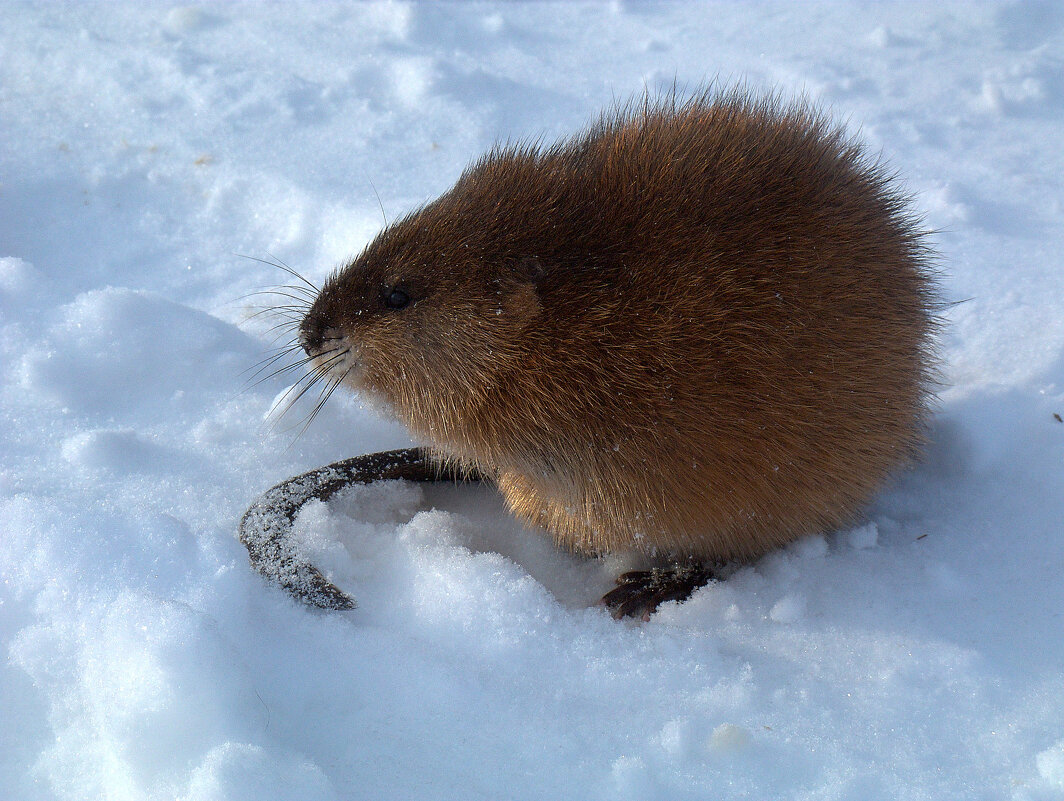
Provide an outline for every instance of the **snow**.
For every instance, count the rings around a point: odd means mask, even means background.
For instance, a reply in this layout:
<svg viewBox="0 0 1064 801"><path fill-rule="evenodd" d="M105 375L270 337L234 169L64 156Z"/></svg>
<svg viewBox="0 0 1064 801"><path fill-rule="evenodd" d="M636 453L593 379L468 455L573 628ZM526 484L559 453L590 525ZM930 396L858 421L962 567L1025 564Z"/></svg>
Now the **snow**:
<svg viewBox="0 0 1064 801"><path fill-rule="evenodd" d="M1064 423L1064 183L1064 9L1058 4L725 4L695 3L173 5L0 3L0 799L705 799L1064 799ZM282 376L248 386L248 376L272 345L258 290L287 282L281 271L242 256L283 259L317 282L391 220L448 187L466 163L498 140L562 136L642 88L695 87L715 78L805 95L829 107L899 172L935 233L950 310L942 340L943 388L925 461L883 491L858 527L797 542L639 623L617 623L594 604L625 560L581 561L509 520L489 489L390 485L355 489L304 511L297 530L316 563L360 601L353 612L323 613L299 606L251 572L234 528L247 504L276 481L343 457L408 444L405 432L351 395L336 395L301 436L303 405L277 421L268 412L286 386Z"/></svg>

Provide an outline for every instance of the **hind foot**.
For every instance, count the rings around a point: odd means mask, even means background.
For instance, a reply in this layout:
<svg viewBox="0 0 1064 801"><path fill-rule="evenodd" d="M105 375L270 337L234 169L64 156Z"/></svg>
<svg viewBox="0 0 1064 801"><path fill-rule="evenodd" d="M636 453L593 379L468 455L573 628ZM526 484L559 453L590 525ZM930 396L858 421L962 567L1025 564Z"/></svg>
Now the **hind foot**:
<svg viewBox="0 0 1064 801"><path fill-rule="evenodd" d="M686 600L695 590L705 585L714 577L711 569L700 563L691 563L624 573L616 579L617 587L604 595L600 602L608 608L614 618L636 617L646 622L661 603Z"/></svg>

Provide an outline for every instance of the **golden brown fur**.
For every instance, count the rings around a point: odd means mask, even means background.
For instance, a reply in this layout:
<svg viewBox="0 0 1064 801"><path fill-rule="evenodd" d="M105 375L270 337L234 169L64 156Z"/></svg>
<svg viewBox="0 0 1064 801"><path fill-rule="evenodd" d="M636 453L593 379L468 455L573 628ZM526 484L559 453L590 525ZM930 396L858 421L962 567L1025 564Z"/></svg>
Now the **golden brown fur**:
<svg viewBox="0 0 1064 801"><path fill-rule="evenodd" d="M606 115L588 132L550 147L499 147L469 167L449 192L383 231L355 260L328 280L300 329L306 349L352 385L385 400L416 435L429 441L440 455L493 475L514 514L549 530L562 545L587 553L633 548L704 560L750 558L797 537L846 524L919 442L928 391L932 290L922 236L887 175L832 123L810 108L732 92L685 101L649 101ZM386 299L397 288L411 300L404 309L388 308Z"/></svg>

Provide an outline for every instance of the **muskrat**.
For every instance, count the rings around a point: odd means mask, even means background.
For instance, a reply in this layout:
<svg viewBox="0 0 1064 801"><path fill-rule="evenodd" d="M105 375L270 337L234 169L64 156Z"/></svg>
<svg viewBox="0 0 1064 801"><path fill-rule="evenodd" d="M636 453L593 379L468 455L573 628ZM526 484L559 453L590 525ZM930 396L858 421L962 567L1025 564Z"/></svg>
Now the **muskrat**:
<svg viewBox="0 0 1064 801"><path fill-rule="evenodd" d="M604 600L619 614L648 615L664 598L684 598L722 563L750 560L802 536L851 523L889 475L919 450L930 395L935 304L931 250L896 181L838 126L810 105L735 90L683 100L647 98L607 112L587 131L550 146L500 145L467 168L450 191L385 228L360 255L326 280L299 325L299 340L323 380L343 383L381 402L429 446L431 461L450 476L472 470L494 481L513 515L550 532L559 545L586 554L638 550L667 557L674 569L627 574Z"/></svg>

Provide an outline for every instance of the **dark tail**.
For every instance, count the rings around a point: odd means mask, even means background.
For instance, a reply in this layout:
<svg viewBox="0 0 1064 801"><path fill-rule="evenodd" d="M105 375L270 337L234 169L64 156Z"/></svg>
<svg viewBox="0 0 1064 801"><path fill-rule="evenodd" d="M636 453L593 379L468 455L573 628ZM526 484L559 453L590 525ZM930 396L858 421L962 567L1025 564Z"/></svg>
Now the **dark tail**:
<svg viewBox="0 0 1064 801"><path fill-rule="evenodd" d="M356 607L354 599L326 580L318 569L303 559L292 539L292 527L296 516L303 505L314 499L325 501L347 486L396 479L424 482L466 480L481 480L477 474L457 471L454 467L434 461L424 448L410 448L369 454L343 460L288 479L265 492L244 513L238 528L240 541L248 548L251 565L268 580L275 582L304 603L325 609L346 610Z"/></svg>

